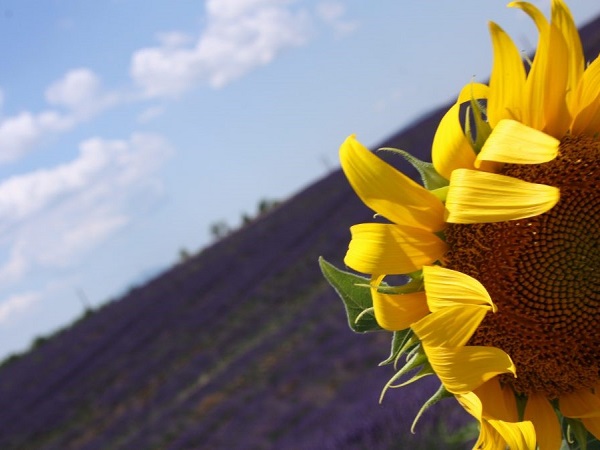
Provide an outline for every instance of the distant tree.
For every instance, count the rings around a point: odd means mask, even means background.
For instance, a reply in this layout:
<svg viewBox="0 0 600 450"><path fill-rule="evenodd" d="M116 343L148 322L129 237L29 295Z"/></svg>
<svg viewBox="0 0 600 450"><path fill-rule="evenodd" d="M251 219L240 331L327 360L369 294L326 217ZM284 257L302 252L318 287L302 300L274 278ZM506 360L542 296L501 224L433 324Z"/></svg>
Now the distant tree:
<svg viewBox="0 0 600 450"><path fill-rule="evenodd" d="M258 214L260 215L265 213L269 211L279 205L281 203L277 200L269 199L263 199L259 202L258 207Z"/></svg>
<svg viewBox="0 0 600 450"><path fill-rule="evenodd" d="M210 229L211 235L212 235L214 239L218 240L230 234L231 230L229 226L226 222L222 221L219 221L212 224L211 223Z"/></svg>
<svg viewBox="0 0 600 450"><path fill-rule="evenodd" d="M31 346L32 349L36 349L40 347L49 341L50 337L46 336L39 336L35 338L32 343Z"/></svg>
<svg viewBox="0 0 600 450"><path fill-rule="evenodd" d="M255 219L249 215L245 213L243 213L242 216L242 226L248 225L250 223Z"/></svg>
<svg viewBox="0 0 600 450"><path fill-rule="evenodd" d="M181 248L179 251L179 261L181 262L185 262L189 260L192 256L190 252L185 248Z"/></svg>
<svg viewBox="0 0 600 450"><path fill-rule="evenodd" d="M78 297L85 311L88 311L93 309L89 300L89 299L83 289L79 288L76 291Z"/></svg>
<svg viewBox="0 0 600 450"><path fill-rule="evenodd" d="M257 218L276 207L281 203L277 200L269 199L262 199L258 202L257 211L254 215L246 213L242 213L240 226L243 227L253 222ZM219 221L211 224L210 228L210 232L215 241L223 238L230 234L233 230L225 221Z"/></svg>
<svg viewBox="0 0 600 450"><path fill-rule="evenodd" d="M6 367L7 366L22 358L24 354L20 353L13 353L8 356L1 362L0 363L0 368Z"/></svg>

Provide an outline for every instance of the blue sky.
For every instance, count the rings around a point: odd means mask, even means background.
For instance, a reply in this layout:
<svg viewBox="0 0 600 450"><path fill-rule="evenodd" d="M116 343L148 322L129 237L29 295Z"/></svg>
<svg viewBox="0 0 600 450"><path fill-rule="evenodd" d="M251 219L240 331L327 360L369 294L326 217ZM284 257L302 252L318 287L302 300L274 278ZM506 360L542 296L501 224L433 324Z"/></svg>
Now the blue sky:
<svg viewBox="0 0 600 450"><path fill-rule="evenodd" d="M505 8L505 1L417 2L342 0L46 0L0 1L0 357L24 350L35 336L45 335L77 318L83 311L82 295L94 307L114 298L141 279L176 262L180 248L196 251L211 242L210 225L220 220L237 227L242 213L253 213L260 198L284 200L337 166L337 148L346 136L354 132L366 145L373 145L435 107L452 99L466 82L486 79L492 62L486 21L494 20L507 30L523 50L530 50L537 40L534 26L522 12ZM600 3L579 0L568 3L579 25L600 13ZM533 2L547 13L549 0Z"/></svg>

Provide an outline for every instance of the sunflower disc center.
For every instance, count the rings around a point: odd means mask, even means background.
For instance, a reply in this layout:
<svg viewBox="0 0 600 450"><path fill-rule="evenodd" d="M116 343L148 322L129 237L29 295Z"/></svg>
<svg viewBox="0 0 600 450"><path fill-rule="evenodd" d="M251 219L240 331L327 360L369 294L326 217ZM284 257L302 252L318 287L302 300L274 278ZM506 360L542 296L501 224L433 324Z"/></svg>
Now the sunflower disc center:
<svg viewBox="0 0 600 450"><path fill-rule="evenodd" d="M476 278L485 286L498 308L497 314L488 314L468 344L494 346L508 352L517 367L517 379L504 375L503 380L512 385L516 392L527 394L538 392L552 399L581 388L594 386L600 379L600 209L598 157L600 153L600 141L590 137L563 137L557 159L544 164L530 165L506 165L500 173L527 181L555 186L560 189L560 199L556 206L546 213L532 218L496 223L474 224L449 224L445 232L450 251L445 256L445 266Z"/></svg>

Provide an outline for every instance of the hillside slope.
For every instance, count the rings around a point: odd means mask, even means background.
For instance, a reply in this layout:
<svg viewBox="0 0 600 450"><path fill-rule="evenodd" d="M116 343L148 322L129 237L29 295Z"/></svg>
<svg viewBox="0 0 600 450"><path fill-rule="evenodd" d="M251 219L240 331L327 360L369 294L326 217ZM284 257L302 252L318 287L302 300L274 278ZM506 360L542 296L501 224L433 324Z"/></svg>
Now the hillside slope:
<svg viewBox="0 0 600 450"><path fill-rule="evenodd" d="M341 302L323 280L316 261L320 254L338 263L347 245L349 224L369 219L371 214L357 200L340 173L335 173L303 191L278 209L241 230L70 328L0 373L0 449L167 448L322 448L324 442L350 449L349 440L375 439L384 423L407 430L420 400L433 390L431 386L420 397L391 394L382 407L378 405L379 390L392 374L389 368L377 368L377 363L387 356L388 335L357 337L348 330Z"/></svg>
<svg viewBox="0 0 600 450"><path fill-rule="evenodd" d="M439 443L439 435L448 436L468 420L466 414L450 399L428 411L412 436L408 429L419 406L436 388L435 379L419 381L419 387L389 392L382 405L377 404L380 390L393 373L390 367L376 367L386 357L389 335L380 333L358 336L348 330L341 302L321 276L316 259L321 255L339 266L348 243L350 225L369 220L373 214L356 198L340 171L335 171L252 223L73 326L0 371L0 449L327 449L464 448L465 444ZM444 109L440 109L380 145L404 148L427 160L432 135ZM590 57L600 52L600 20L582 30Z"/></svg>

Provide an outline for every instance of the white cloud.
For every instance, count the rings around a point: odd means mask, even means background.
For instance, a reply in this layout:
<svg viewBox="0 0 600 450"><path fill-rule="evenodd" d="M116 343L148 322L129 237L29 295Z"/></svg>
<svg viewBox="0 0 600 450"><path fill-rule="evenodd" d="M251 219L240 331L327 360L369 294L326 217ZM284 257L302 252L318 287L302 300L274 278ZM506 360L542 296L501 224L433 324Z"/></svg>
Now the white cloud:
<svg viewBox="0 0 600 450"><path fill-rule="evenodd" d="M164 106L153 106L146 109L139 114L137 118L137 122L145 124L160 116L164 113Z"/></svg>
<svg viewBox="0 0 600 450"><path fill-rule="evenodd" d="M161 45L161 46L169 48L175 48L187 45L194 42L194 37L178 31L172 31L170 32L160 32L157 34L157 38Z"/></svg>
<svg viewBox="0 0 600 450"><path fill-rule="evenodd" d="M52 84L46 89L45 96L49 104L66 108L74 114L80 119L86 118L115 104L118 100L118 96L114 93L107 92L103 91L100 80L96 74L87 68L79 68L68 71L63 77Z"/></svg>
<svg viewBox="0 0 600 450"><path fill-rule="evenodd" d="M7 255L5 262L0 262L0 285L17 281L35 267L60 267L72 265L82 255L134 219L149 196L154 198L162 193L160 189L161 185L155 174L172 151L170 146L160 135L138 133L125 140L89 139L81 144L79 156L71 162L49 169L40 170L8 179L0 184L0 248L4 248Z"/></svg>
<svg viewBox="0 0 600 450"><path fill-rule="evenodd" d="M311 33L310 18L305 11L295 10L291 7L293 2L282 0L208 0L206 4L207 26L196 40L194 45L189 45L187 37L178 33L161 34L161 46L139 49L132 57L130 72L132 78L148 97L165 96L178 96L198 83L206 83L214 88L222 87L257 67L271 62L276 56L287 48L299 46L306 43Z"/></svg>
<svg viewBox="0 0 600 450"><path fill-rule="evenodd" d="M274 5L279 5L284 6L290 3L289 1L257 0L206 0L206 9L209 16L225 19L235 19L246 15L258 8L268 7Z"/></svg>
<svg viewBox="0 0 600 450"><path fill-rule="evenodd" d="M10 258L7 262L8 272L4 272L4 267L0 267L0 281L9 282L17 281L31 270L40 267L55 268L68 267L74 264L87 252L97 246L111 235L130 222L131 218L119 207L106 204L106 200L98 196L93 196L94 200L104 203L94 204L83 196L77 197L54 209L48 210L43 216L44 223L43 227L33 223L29 222L19 232L14 244Z"/></svg>
<svg viewBox="0 0 600 450"><path fill-rule="evenodd" d="M63 110L47 110L36 114L26 111L0 119L0 164L13 161L23 156L46 138L54 134L68 131L78 124L89 119L95 115L119 102L121 97L117 94L105 91L102 87L99 79L91 70L81 68L69 71L60 79L50 85L45 92L45 97L49 104Z"/></svg>
<svg viewBox="0 0 600 450"><path fill-rule="evenodd" d="M9 318L13 317L16 314L21 313L31 308L40 298L40 293L28 292L27 293L15 294L11 296L7 299L0 303L0 324L7 322Z"/></svg>
<svg viewBox="0 0 600 450"><path fill-rule="evenodd" d="M16 115L0 120L0 163L6 163L17 159L31 150L45 136L49 134L67 130L73 126L75 122L72 118L53 111L46 111L37 115L29 112L22 112Z"/></svg>
<svg viewBox="0 0 600 450"><path fill-rule="evenodd" d="M316 11L320 19L332 28L338 37L343 37L355 31L359 25L357 21L345 19L346 9L345 5L339 1L333 0L331 1L324 1L318 4Z"/></svg>
<svg viewBox="0 0 600 450"><path fill-rule="evenodd" d="M108 163L109 156L91 149L84 143L81 149L80 156L75 160L69 163L61 165L51 169L42 169L23 175L11 177L0 183L0 231L4 224L20 220L34 213L62 195L84 188L86 184L92 183L94 179Z"/></svg>

